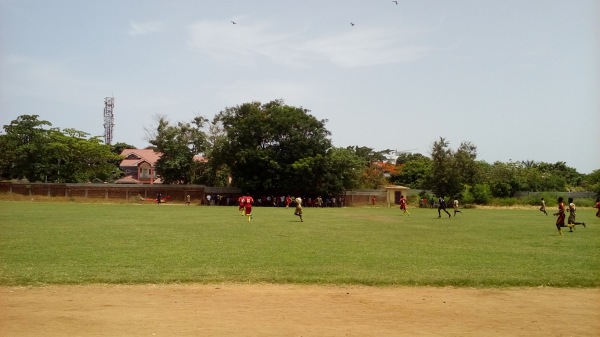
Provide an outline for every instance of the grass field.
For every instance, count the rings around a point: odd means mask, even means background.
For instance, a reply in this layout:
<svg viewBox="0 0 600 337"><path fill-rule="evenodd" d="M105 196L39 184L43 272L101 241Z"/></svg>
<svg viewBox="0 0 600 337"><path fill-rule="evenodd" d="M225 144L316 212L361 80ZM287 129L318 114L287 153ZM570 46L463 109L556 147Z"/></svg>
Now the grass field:
<svg viewBox="0 0 600 337"><path fill-rule="evenodd" d="M254 207L254 219L250 223L233 207L214 207L173 205L103 204L99 203L0 201L0 285L85 284L205 283L224 282L259 283L348 284L385 286L414 285L482 287L528 286L600 287L600 222L593 209L579 209L578 220L586 222L587 228L579 226L575 232L557 236L553 215L545 216L535 209L469 209L450 219L446 216L438 219L436 209L410 209L411 216L403 216L398 208L366 208L304 209L304 223L293 215L293 209Z"/></svg>

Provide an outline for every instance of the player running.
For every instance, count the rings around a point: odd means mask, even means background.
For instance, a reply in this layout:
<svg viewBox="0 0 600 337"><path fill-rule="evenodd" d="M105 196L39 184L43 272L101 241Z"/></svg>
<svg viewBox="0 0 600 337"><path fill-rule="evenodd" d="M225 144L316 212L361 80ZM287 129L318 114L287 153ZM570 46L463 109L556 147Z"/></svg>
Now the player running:
<svg viewBox="0 0 600 337"><path fill-rule="evenodd" d="M438 200L438 218L441 218L441 210L442 210L447 214L449 218L451 217L450 213L446 210L446 202L443 196L440 196Z"/></svg>
<svg viewBox="0 0 600 337"><path fill-rule="evenodd" d="M400 198L400 209L403 210L403 213L409 215L411 214L407 211L407 201L406 197L404 197L401 193Z"/></svg>
<svg viewBox="0 0 600 337"><path fill-rule="evenodd" d="M245 210L246 196L241 196L238 198L239 210L242 216L244 216L245 212Z"/></svg>
<svg viewBox="0 0 600 337"><path fill-rule="evenodd" d="M564 221L565 219L565 206L563 201L563 197L559 197L558 200L558 212L553 214L553 215L558 217L556 221L556 226L559 232L559 235L563 235L561 228L562 227L569 227L571 230L569 231L572 231L572 229L574 225L565 225Z"/></svg>
<svg viewBox="0 0 600 337"><path fill-rule="evenodd" d="M583 222L576 222L576 207L573 201L573 197L569 197L571 198L568 198L569 206L568 211L570 214L568 218L568 224L573 226L570 228L570 232L574 230L576 225L582 225L585 229L587 225Z"/></svg>
<svg viewBox="0 0 600 337"><path fill-rule="evenodd" d="M303 222L302 211L302 199L299 197L295 198L296 206L294 214L295 215L300 217L301 222Z"/></svg>
<svg viewBox="0 0 600 337"><path fill-rule="evenodd" d="M462 211L459 210L459 202L457 198L456 197L453 201L454 215L455 217L457 213L461 213L462 215Z"/></svg>
<svg viewBox="0 0 600 337"><path fill-rule="evenodd" d="M250 222L253 216L252 215L252 203L247 200L244 206L244 216L245 214L248 218L248 222Z"/></svg>
<svg viewBox="0 0 600 337"><path fill-rule="evenodd" d="M541 206L539 210L545 214L545 215L549 215L548 214L546 211L546 207L544 198L541 198Z"/></svg>

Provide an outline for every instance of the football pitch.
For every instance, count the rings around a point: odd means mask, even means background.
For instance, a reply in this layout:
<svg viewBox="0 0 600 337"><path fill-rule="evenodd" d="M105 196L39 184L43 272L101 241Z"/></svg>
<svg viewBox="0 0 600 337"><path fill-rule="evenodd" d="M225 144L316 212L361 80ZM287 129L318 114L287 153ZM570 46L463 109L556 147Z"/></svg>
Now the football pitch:
<svg viewBox="0 0 600 337"><path fill-rule="evenodd" d="M254 207L252 221L241 215L237 207L100 203L0 201L0 286L62 284L147 284L232 282L237 283L318 284L392 286L516 287L598 287L600 283L600 222L593 209L578 209L578 221L586 222L587 228L580 226L572 233L565 227L563 236L558 236L552 215L545 216L535 209L466 209L451 218L444 214L440 219L435 209L409 209L411 216L403 215L398 208L372 207L348 208L304 208L304 223L293 215L293 208Z"/></svg>

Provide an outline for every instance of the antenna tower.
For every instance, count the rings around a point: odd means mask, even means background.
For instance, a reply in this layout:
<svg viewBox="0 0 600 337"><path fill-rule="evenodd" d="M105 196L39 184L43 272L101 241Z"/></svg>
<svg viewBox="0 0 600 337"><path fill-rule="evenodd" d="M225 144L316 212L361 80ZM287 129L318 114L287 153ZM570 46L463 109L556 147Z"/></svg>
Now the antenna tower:
<svg viewBox="0 0 600 337"><path fill-rule="evenodd" d="M104 110L104 137L106 145L111 145L113 136L114 118L113 110L114 104L114 97L106 97L104 101L105 105Z"/></svg>

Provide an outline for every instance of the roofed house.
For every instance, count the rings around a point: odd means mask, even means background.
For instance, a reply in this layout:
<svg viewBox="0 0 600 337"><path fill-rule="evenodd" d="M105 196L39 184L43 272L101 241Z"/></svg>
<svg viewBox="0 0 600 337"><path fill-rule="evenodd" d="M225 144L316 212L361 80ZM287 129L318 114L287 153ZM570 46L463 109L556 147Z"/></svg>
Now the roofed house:
<svg viewBox="0 0 600 337"><path fill-rule="evenodd" d="M116 181L116 183L150 184L161 183L160 178L156 177L155 165L162 154L151 149L124 149L121 154L124 158L118 167L125 173L124 177Z"/></svg>

